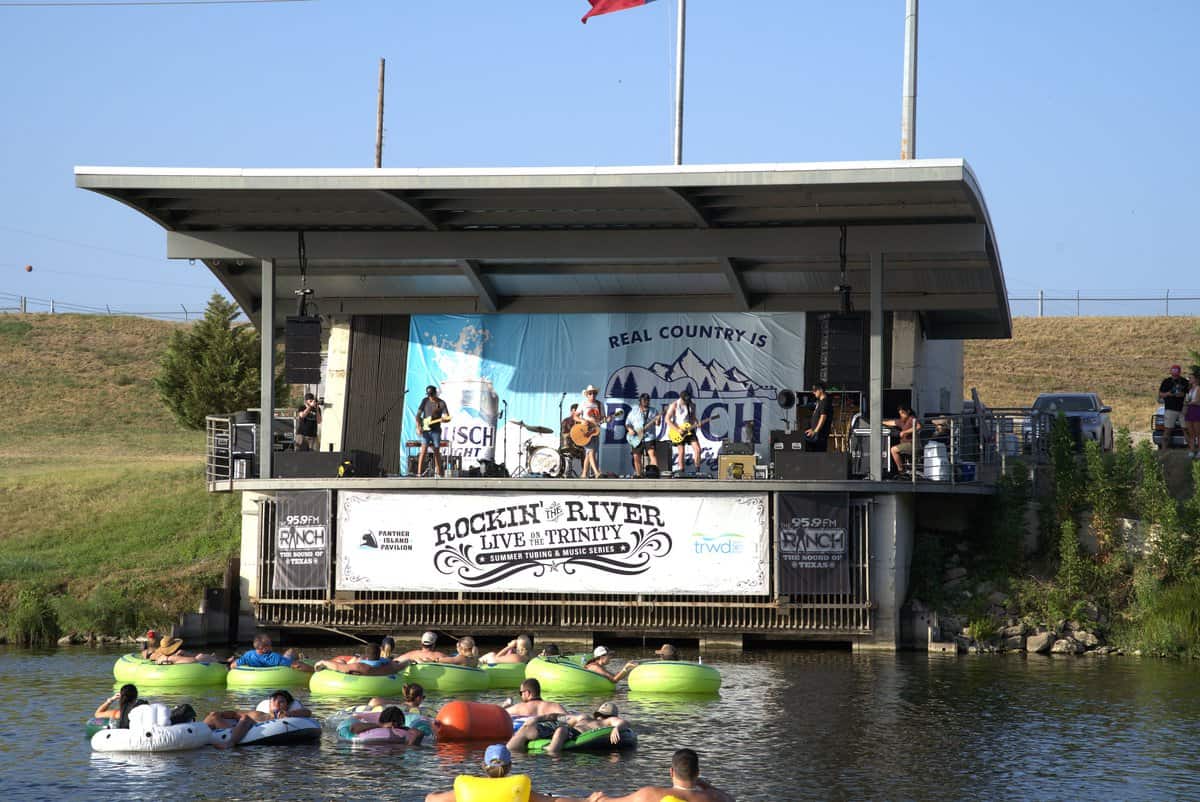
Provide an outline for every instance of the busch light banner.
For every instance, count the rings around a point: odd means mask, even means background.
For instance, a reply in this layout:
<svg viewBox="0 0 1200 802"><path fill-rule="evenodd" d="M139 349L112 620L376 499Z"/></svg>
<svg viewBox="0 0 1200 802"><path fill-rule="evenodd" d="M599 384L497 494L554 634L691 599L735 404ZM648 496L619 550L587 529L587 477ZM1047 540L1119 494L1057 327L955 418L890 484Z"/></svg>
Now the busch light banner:
<svg viewBox="0 0 1200 802"><path fill-rule="evenodd" d="M757 595L768 592L767 495L758 494L709 496L656 494L558 493L420 493L338 492L338 590L499 591L525 593L617 593Z"/></svg>
<svg viewBox="0 0 1200 802"><path fill-rule="evenodd" d="M409 389L403 439L416 439L415 412L425 386L437 385L453 419L442 431L466 467L485 459L504 463L511 475L525 470L554 476L564 469L557 462L561 423L588 384L595 385L606 414L623 413L636 406L641 392L650 395L652 411L661 413L684 389L690 390L701 425L697 434L702 448L702 473L714 472L720 441L753 442L761 460L766 460L769 429L782 427L784 414L775 400L780 389L802 389L805 319L803 313L734 314L446 315L412 317L406 383ZM620 417L603 427L599 460L602 470L618 475L631 474L630 451ZM667 424L660 417L651 432L660 440L666 437Z"/></svg>
<svg viewBox="0 0 1200 802"><path fill-rule="evenodd" d="M787 595L840 594L850 593L849 568L849 493L781 493L776 495L776 517L778 533L780 592Z"/></svg>
<svg viewBox="0 0 1200 802"><path fill-rule="evenodd" d="M272 586L279 590L324 590L328 584L330 551L331 491L279 491L276 496L275 547L275 566Z"/></svg>

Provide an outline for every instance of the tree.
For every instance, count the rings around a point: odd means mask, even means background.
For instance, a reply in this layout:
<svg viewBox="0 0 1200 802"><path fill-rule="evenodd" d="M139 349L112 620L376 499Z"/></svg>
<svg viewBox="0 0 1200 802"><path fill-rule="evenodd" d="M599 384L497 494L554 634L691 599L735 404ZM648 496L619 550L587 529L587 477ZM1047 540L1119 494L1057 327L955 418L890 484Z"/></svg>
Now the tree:
<svg viewBox="0 0 1200 802"><path fill-rule="evenodd" d="M259 377L260 337L250 324L233 325L239 311L235 304L214 293L209 302L203 318L190 328L173 332L160 363L160 370L154 381L160 397L179 423L188 428L203 429L206 415L229 412L257 405L260 395ZM283 398L287 389L280 372L275 381L275 398Z"/></svg>

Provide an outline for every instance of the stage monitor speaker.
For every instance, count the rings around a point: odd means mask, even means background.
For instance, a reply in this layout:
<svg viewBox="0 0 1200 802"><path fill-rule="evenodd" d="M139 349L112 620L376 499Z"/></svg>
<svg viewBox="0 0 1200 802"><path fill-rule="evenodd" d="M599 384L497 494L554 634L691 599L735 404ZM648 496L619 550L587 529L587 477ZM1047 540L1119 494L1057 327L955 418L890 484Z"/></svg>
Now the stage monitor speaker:
<svg viewBox="0 0 1200 802"><path fill-rule="evenodd" d="M718 452L718 456L737 456L752 455L754 452L753 444L749 442L739 442L723 441Z"/></svg>
<svg viewBox="0 0 1200 802"><path fill-rule="evenodd" d="M274 454L274 473L276 478L337 478L338 468L344 460L353 459L351 452L325 451L281 451Z"/></svg>
<svg viewBox="0 0 1200 802"><path fill-rule="evenodd" d="M321 379L320 373L321 323L319 317L306 317L290 316L286 318L285 331L285 381L290 384L319 384Z"/></svg>
<svg viewBox="0 0 1200 802"><path fill-rule="evenodd" d="M778 451L772 450L773 475L774 479L793 480L844 480L848 478L848 461L846 452L810 452L783 450Z"/></svg>

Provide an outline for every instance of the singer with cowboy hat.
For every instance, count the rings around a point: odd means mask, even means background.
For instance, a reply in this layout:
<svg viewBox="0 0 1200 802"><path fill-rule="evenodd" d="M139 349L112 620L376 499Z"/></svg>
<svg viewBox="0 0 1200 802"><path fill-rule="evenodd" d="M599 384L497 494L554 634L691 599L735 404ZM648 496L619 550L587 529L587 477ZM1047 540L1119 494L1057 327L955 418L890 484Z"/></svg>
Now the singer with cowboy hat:
<svg viewBox="0 0 1200 802"><path fill-rule="evenodd" d="M576 424L584 423L591 427L599 427L605 420L600 405L597 399L598 389L593 385L589 384L582 392L583 400L573 414ZM598 456L600 435L596 434L583 446L584 452L582 474L582 478L589 478L589 468L592 477L599 478Z"/></svg>

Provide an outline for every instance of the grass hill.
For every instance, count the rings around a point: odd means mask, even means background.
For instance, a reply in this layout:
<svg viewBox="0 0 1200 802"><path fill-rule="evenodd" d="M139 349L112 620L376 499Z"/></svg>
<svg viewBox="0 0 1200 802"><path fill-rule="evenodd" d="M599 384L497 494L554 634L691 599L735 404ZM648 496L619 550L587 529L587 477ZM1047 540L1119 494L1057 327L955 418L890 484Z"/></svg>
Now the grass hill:
<svg viewBox="0 0 1200 802"><path fill-rule="evenodd" d="M203 433L181 429L160 402L151 382L171 331L181 325L131 317L30 315L0 317L0 396L6 403L0 422L0 522L0 611L5 609L22 586L34 584L50 588L63 628L88 628L90 621L120 619L108 626L135 627L169 622L181 611L196 608L204 585L217 582L238 542L238 500L232 495L208 495L203 484Z"/></svg>
<svg viewBox="0 0 1200 802"><path fill-rule="evenodd" d="M1012 340L971 340L964 345L964 390L968 398L971 386L977 388L984 403L994 407L1029 406L1039 392L1064 391L1095 391L1113 410L1114 425L1128 427L1131 432L1148 432L1150 418L1157 406L1157 389L1171 364L1182 364L1187 371L1190 350L1200 350L1200 328L1195 317L1059 317L1015 319Z"/></svg>
<svg viewBox="0 0 1200 802"><path fill-rule="evenodd" d="M181 325L131 317L64 315L0 316L0 397L5 401L0 430L0 611L6 610L20 587L34 582L51 588L61 623L67 628L84 628L89 621L120 620L130 625L163 624L198 603L202 586L216 582L239 539L238 495L206 493L202 477L203 434L178 427L159 400L151 380L171 332ZM971 341L965 347L965 387L975 387L991 406L1026 406L1040 390L1095 390L1113 407L1116 422L1142 432L1155 405L1156 388L1170 363L1188 363L1188 350L1200 346L1195 318L1018 318L1012 341Z"/></svg>

